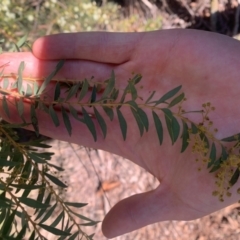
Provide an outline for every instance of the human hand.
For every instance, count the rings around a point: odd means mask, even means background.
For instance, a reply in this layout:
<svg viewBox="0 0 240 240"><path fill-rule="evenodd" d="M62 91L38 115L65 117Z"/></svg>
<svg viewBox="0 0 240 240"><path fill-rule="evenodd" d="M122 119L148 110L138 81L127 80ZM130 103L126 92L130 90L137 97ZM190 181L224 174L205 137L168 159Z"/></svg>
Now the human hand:
<svg viewBox="0 0 240 240"><path fill-rule="evenodd" d="M41 38L34 43L33 50L34 56L29 53L8 53L0 56L0 66L8 62L4 72L16 72L21 61L26 62L25 76L39 77L46 76L50 73L60 59L66 59L66 63L57 75L58 78L75 79L82 79L94 76L96 81L103 81L109 77L112 70L114 70L119 88L124 88L132 72L139 73L143 76L141 84L144 87L137 92L145 101L154 89L158 98L174 87L181 85L188 100L184 104L186 110L200 110L202 103L209 101L217 109L211 114L211 119L218 130L216 137L220 139L233 134L237 132L240 121L240 110L237 103L240 90L238 82L238 71L240 64L239 55L240 47L238 42L230 38L216 34L192 30L165 30L145 33L91 33L63 34ZM233 186L232 197L226 198L224 202L220 202L211 194L215 187L215 179L214 174L209 174L208 170L203 168L200 172L196 171L198 167L190 146L184 153L180 153L181 147L181 141L177 141L173 147L164 124L164 140L162 146L160 146L151 116L151 111L148 112L150 123L149 131L140 137L136 123L128 109L121 109L128 124L127 140L123 141L117 119L107 122L108 130L106 139L102 138L101 130L97 127L99 141L95 142L85 126L70 117L74 130L70 138L62 122L56 129L50 118L42 112L38 112L40 133L50 137L76 143L84 146L102 149L125 157L147 170L159 180L160 184L158 188L152 191L135 195L121 201L112 208L105 218L102 225L103 233L110 238L129 232L155 222L167 220L192 220L214 212L237 201L237 197L234 193L237 187ZM11 119L4 118L12 123L17 121L15 109L11 108ZM197 123L202 119L196 114L188 117ZM28 104L25 102L25 116L29 116ZM0 112L3 117L5 113L1 107Z"/></svg>

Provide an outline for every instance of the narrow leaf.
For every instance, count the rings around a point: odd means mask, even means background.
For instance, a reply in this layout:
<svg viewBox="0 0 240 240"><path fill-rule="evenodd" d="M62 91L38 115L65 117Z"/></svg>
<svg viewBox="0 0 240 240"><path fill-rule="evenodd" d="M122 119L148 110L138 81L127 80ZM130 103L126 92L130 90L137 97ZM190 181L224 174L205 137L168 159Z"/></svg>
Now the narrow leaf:
<svg viewBox="0 0 240 240"><path fill-rule="evenodd" d="M151 100L156 92L157 91L153 91L149 97L146 101L145 104L148 104Z"/></svg>
<svg viewBox="0 0 240 240"><path fill-rule="evenodd" d="M30 207L35 208L46 208L50 206L50 205L39 202L36 200L29 198L19 197L18 200L22 203Z"/></svg>
<svg viewBox="0 0 240 240"><path fill-rule="evenodd" d="M181 138L182 138L182 144L181 153L185 151L189 144L188 139L189 141L189 137L188 126L186 122L182 121L183 125L183 130Z"/></svg>
<svg viewBox="0 0 240 240"><path fill-rule="evenodd" d="M44 171L44 175L50 180L58 186L63 188L67 188L67 184L66 186L64 183L54 176L49 174L45 172Z"/></svg>
<svg viewBox="0 0 240 240"><path fill-rule="evenodd" d="M240 171L239 168L237 168L231 178L229 182L232 187L238 180L240 175Z"/></svg>
<svg viewBox="0 0 240 240"><path fill-rule="evenodd" d="M157 114L153 111L152 110L153 120L154 118L155 127L157 132L160 145L162 144L163 140L163 129L162 124Z"/></svg>
<svg viewBox="0 0 240 240"><path fill-rule="evenodd" d="M60 230L56 228L54 228L50 226L42 224L38 224L40 227L51 233L55 235L66 236L70 236L71 234L67 232Z"/></svg>
<svg viewBox="0 0 240 240"><path fill-rule="evenodd" d="M24 62L22 61L19 66L18 71L18 73L17 86L19 94L22 94L22 80L23 82L22 75L23 71L25 66L24 67Z"/></svg>
<svg viewBox="0 0 240 240"><path fill-rule="evenodd" d="M135 84L130 84L129 87L131 94L133 102L134 101L137 99L138 95L137 96L137 91L134 85Z"/></svg>
<svg viewBox="0 0 240 240"><path fill-rule="evenodd" d="M186 94L182 93L181 94L172 100L168 106L170 108L174 106L180 102L184 99L185 95Z"/></svg>
<svg viewBox="0 0 240 240"><path fill-rule="evenodd" d="M53 72L47 77L45 79L41 86L38 90L37 94L39 95L44 91L46 87L52 79L62 67L64 64L64 60L60 60L56 66Z"/></svg>
<svg viewBox="0 0 240 240"><path fill-rule="evenodd" d="M87 203L83 203L69 202L64 202L64 204L66 204L68 206L76 207L77 208L81 208L89 204Z"/></svg>
<svg viewBox="0 0 240 240"><path fill-rule="evenodd" d="M214 142L213 142L211 147L211 151L209 157L211 160L208 164L207 168L209 168L213 165L216 160L216 147Z"/></svg>
<svg viewBox="0 0 240 240"><path fill-rule="evenodd" d="M87 80L85 79L83 83L83 85L80 93L78 99L79 102L83 99L88 91L89 85Z"/></svg>
<svg viewBox="0 0 240 240"><path fill-rule="evenodd" d="M96 100L97 89L95 85L94 85L92 89L91 98L90 99L90 103L94 103Z"/></svg>
<svg viewBox="0 0 240 240"><path fill-rule="evenodd" d="M27 97L29 97L33 95L33 91L32 88L28 83L27 85L27 89L25 95Z"/></svg>
<svg viewBox="0 0 240 240"><path fill-rule="evenodd" d="M10 114L7 101L5 96L3 96L2 104L3 106L4 111L9 118L10 116Z"/></svg>
<svg viewBox="0 0 240 240"><path fill-rule="evenodd" d="M27 34L25 35L19 39L16 45L19 47L17 48L21 48L25 43L27 39L28 35Z"/></svg>
<svg viewBox="0 0 240 240"><path fill-rule="evenodd" d="M53 105L50 105L49 109L49 113L55 126L58 127L60 123L59 122L58 116L57 115L53 107Z"/></svg>
<svg viewBox="0 0 240 240"><path fill-rule="evenodd" d="M149 123L147 115L141 108L137 108L139 109L137 111L140 118L146 130L147 131L148 131L149 125Z"/></svg>
<svg viewBox="0 0 240 240"><path fill-rule="evenodd" d="M64 108L63 105L61 108L62 116L64 123L65 126L68 132L69 136L71 136L72 130L72 128L70 120L68 114Z"/></svg>
<svg viewBox="0 0 240 240"><path fill-rule="evenodd" d="M3 81L3 89L7 89L9 85L9 80L6 78L4 78Z"/></svg>
<svg viewBox="0 0 240 240"><path fill-rule="evenodd" d="M120 109L117 108L116 111L117 109L117 114L120 125L120 127L124 141L126 140L127 128L127 124L125 119L123 115L120 110Z"/></svg>
<svg viewBox="0 0 240 240"><path fill-rule="evenodd" d="M103 109L110 119L112 121L114 116L114 112L112 108L110 107L103 106Z"/></svg>
<svg viewBox="0 0 240 240"><path fill-rule="evenodd" d="M65 101L67 101L73 97L78 91L81 84L79 81L78 83L72 86L69 91Z"/></svg>
<svg viewBox="0 0 240 240"><path fill-rule="evenodd" d="M95 107L94 108L94 113L101 128L104 138L104 139L106 138L107 130L107 126L104 119L103 118Z"/></svg>
<svg viewBox="0 0 240 240"><path fill-rule="evenodd" d="M31 108L31 113L30 111L31 117L31 122L34 129L37 137L39 136L39 133L38 120L35 109L34 105L32 103Z"/></svg>
<svg viewBox="0 0 240 240"><path fill-rule="evenodd" d="M63 210L54 221L50 226L53 227L57 226L58 224L64 216L64 210Z"/></svg>
<svg viewBox="0 0 240 240"><path fill-rule="evenodd" d="M68 106L69 108L69 110L72 116L77 120L81 122L84 122L84 120L78 116L78 113L76 109L70 105Z"/></svg>
<svg viewBox="0 0 240 240"><path fill-rule="evenodd" d="M176 94L178 93L182 86L181 85L171 90L165 94L158 100L155 102L155 105L157 105L161 103L163 103L167 100L171 98Z"/></svg>
<svg viewBox="0 0 240 240"><path fill-rule="evenodd" d="M221 141L228 142L236 141L240 140L240 133L236 134L235 134L229 137L221 139Z"/></svg>
<svg viewBox="0 0 240 240"><path fill-rule="evenodd" d="M140 132L140 136L142 136L144 132L144 126L137 112L138 111L135 111L132 107L131 109L132 113L136 121Z"/></svg>
<svg viewBox="0 0 240 240"><path fill-rule="evenodd" d="M103 99L107 97L113 90L115 85L115 76L114 71L112 71L110 79L109 79L106 87L102 95L101 99Z"/></svg>
<svg viewBox="0 0 240 240"><path fill-rule="evenodd" d="M8 235L8 234L11 230L12 225L15 217L16 211L15 209L9 216L8 213L5 221L1 229L2 230L1 232L2 234L0 235ZM8 212L9 214L10 212L10 208Z"/></svg>
<svg viewBox="0 0 240 240"><path fill-rule="evenodd" d="M54 101L57 101L59 99L61 91L60 84L61 83L57 82L55 87L54 96Z"/></svg>
<svg viewBox="0 0 240 240"><path fill-rule="evenodd" d="M84 107L82 107L82 111L84 119L84 121L92 135L94 139L95 142L97 140L97 136L95 126L93 122L91 117L88 114Z"/></svg>
<svg viewBox="0 0 240 240"><path fill-rule="evenodd" d="M49 210L46 210L46 213L40 222L40 223L44 223L45 221L49 219L49 217L51 217L57 205L57 201Z"/></svg>

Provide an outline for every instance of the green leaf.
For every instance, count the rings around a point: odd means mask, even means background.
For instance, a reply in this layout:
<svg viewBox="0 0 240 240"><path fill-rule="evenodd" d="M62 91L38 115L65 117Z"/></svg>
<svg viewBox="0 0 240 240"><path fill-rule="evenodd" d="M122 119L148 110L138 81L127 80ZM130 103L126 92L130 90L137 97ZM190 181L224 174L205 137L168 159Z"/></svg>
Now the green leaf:
<svg viewBox="0 0 240 240"><path fill-rule="evenodd" d="M50 226L53 227L57 226L58 224L64 216L64 210L63 210L54 221Z"/></svg>
<svg viewBox="0 0 240 240"><path fill-rule="evenodd" d="M54 168L59 171L64 171L64 169L60 167L55 165L48 162L47 163L49 166Z"/></svg>
<svg viewBox="0 0 240 240"><path fill-rule="evenodd" d="M138 108L137 112L146 130L147 131L148 131L149 125L149 123L147 115L141 108Z"/></svg>
<svg viewBox="0 0 240 240"><path fill-rule="evenodd" d="M16 210L12 211L12 212L9 216L10 210L9 208L9 211L8 211L4 222L2 228L2 234L0 235L8 235L10 232L12 227L16 212Z"/></svg>
<svg viewBox="0 0 240 240"><path fill-rule="evenodd" d="M41 209L38 214L35 220L36 221L37 220L45 213L46 209ZM52 193L50 192L47 198L46 199L44 204L49 205L51 200ZM42 190L45 191L45 189ZM38 197L37 200L38 202ZM37 213L36 211L35 213Z"/></svg>
<svg viewBox="0 0 240 240"><path fill-rule="evenodd" d="M17 86L19 94L22 94L22 80L23 82L22 75L23 71L25 66L23 65L25 65L23 61L22 61L19 66L18 71L18 73Z"/></svg>
<svg viewBox="0 0 240 240"><path fill-rule="evenodd" d="M103 109L110 119L112 121L114 116L114 112L112 108L111 107L103 106Z"/></svg>
<svg viewBox="0 0 240 240"><path fill-rule="evenodd" d="M4 78L3 81L3 89L7 89L9 85L9 79L8 78Z"/></svg>
<svg viewBox="0 0 240 240"><path fill-rule="evenodd" d="M54 101L57 101L59 99L61 91L60 84L58 81L55 86L54 97Z"/></svg>
<svg viewBox="0 0 240 240"><path fill-rule="evenodd" d="M174 106L180 102L184 99L185 95L186 94L182 93L181 94L172 100L168 106L170 108Z"/></svg>
<svg viewBox="0 0 240 240"><path fill-rule="evenodd" d="M189 138L188 126L186 122L182 121L183 125L183 130L181 138L182 138L182 144L181 153L185 151L189 144L188 142Z"/></svg>
<svg viewBox="0 0 240 240"><path fill-rule="evenodd" d="M132 81L134 84L135 85L141 81L142 77L142 75L140 74L136 74L132 79Z"/></svg>
<svg viewBox="0 0 240 240"><path fill-rule="evenodd" d="M220 158L216 161L215 161L213 166L211 170L210 169L210 173L217 171L221 166L222 163L226 160L227 160L228 156L228 154L224 146L220 146L222 147L222 150Z"/></svg>
<svg viewBox="0 0 240 240"><path fill-rule="evenodd" d="M114 88L110 96L110 99L114 100L115 102L116 100L117 99L119 94L119 90Z"/></svg>
<svg viewBox="0 0 240 240"><path fill-rule="evenodd" d="M138 95L137 96L137 91L134 85L135 84L129 84L129 88L131 93L132 99L134 101L137 99Z"/></svg>
<svg viewBox="0 0 240 240"><path fill-rule="evenodd" d="M23 239L26 233L27 225L25 224L22 228L21 230L18 234L15 239Z"/></svg>
<svg viewBox="0 0 240 240"><path fill-rule="evenodd" d="M154 102L155 104L155 106L161 103L163 103L167 100L171 98L176 94L178 93L182 86L181 85L171 90L165 94L158 100Z"/></svg>
<svg viewBox="0 0 240 240"><path fill-rule="evenodd" d="M40 223L44 223L45 221L49 219L49 217L51 217L58 203L57 201L49 210L46 210L46 214L45 215L40 222Z"/></svg>
<svg viewBox="0 0 240 240"><path fill-rule="evenodd" d="M40 188L38 192L37 199L35 199L39 202L42 202L43 200L46 188L46 183L42 183L43 187L41 190ZM34 215L40 210L38 209L36 209ZM50 196L48 196L50 199L51 196L49 193ZM45 203L47 203L46 201Z"/></svg>
<svg viewBox="0 0 240 240"><path fill-rule="evenodd" d="M3 96L3 100L2 103L3 109L7 116L10 117L10 115L7 101L5 96Z"/></svg>
<svg viewBox="0 0 240 240"><path fill-rule="evenodd" d="M229 137L221 139L221 141L228 142L236 141L240 140L240 133L236 134L235 134Z"/></svg>
<svg viewBox="0 0 240 240"><path fill-rule="evenodd" d="M68 240L75 240L78 235L79 233L80 235L80 232L76 232L73 234L72 235Z"/></svg>
<svg viewBox="0 0 240 240"><path fill-rule="evenodd" d="M61 108L62 116L64 123L65 126L68 132L69 136L71 136L72 130L72 128L70 120L68 115L66 111L63 106Z"/></svg>
<svg viewBox="0 0 240 240"><path fill-rule="evenodd" d="M68 206L76 207L77 208L81 208L87 205L88 205L88 203L84 203L70 202L64 202L64 204L66 204Z"/></svg>
<svg viewBox="0 0 240 240"><path fill-rule="evenodd" d="M47 162L46 161L40 157L39 156L37 153L33 152L29 152L27 153L29 157L29 158L36 162L37 163L43 164Z"/></svg>
<svg viewBox="0 0 240 240"><path fill-rule="evenodd" d="M95 85L94 85L92 89L91 98L90 99L90 103L94 103L96 100L97 89Z"/></svg>
<svg viewBox="0 0 240 240"><path fill-rule="evenodd" d="M232 187L238 180L240 175L240 171L239 168L237 168L231 178L229 182Z"/></svg>
<svg viewBox="0 0 240 240"><path fill-rule="evenodd" d="M70 236L71 234L69 233L58 229L47 225L42 224L38 224L40 227L51 233L55 235L66 236Z"/></svg>
<svg viewBox="0 0 240 240"><path fill-rule="evenodd" d="M77 120L84 123L84 120L78 116L78 113L76 109L70 105L68 106L69 108L69 110L72 116Z"/></svg>
<svg viewBox="0 0 240 240"><path fill-rule="evenodd" d="M153 97L156 92L157 91L153 91L149 97L146 101L145 104L148 104Z"/></svg>
<svg viewBox="0 0 240 240"><path fill-rule="evenodd" d="M101 128L104 138L104 139L106 138L107 130L107 126L104 119L103 118L95 107L94 108L94 113Z"/></svg>
<svg viewBox="0 0 240 240"><path fill-rule="evenodd" d="M88 235L88 236L90 240L93 240L93 236L96 234L94 233L90 235Z"/></svg>
<svg viewBox="0 0 240 240"><path fill-rule="evenodd" d="M91 222L79 224L82 226L94 226L100 222L101 221L93 221Z"/></svg>
<svg viewBox="0 0 240 240"><path fill-rule="evenodd" d="M17 48L21 48L25 43L27 39L28 35L27 34L25 35L19 39L16 45L19 47Z"/></svg>
<svg viewBox="0 0 240 240"><path fill-rule="evenodd" d="M35 240L35 231L33 231L29 239L30 240Z"/></svg>
<svg viewBox="0 0 240 240"><path fill-rule="evenodd" d="M208 164L207 168L209 168L213 165L216 160L216 147L214 142L213 142L211 147L211 151L209 157L211 160Z"/></svg>
<svg viewBox="0 0 240 240"><path fill-rule="evenodd" d="M191 133L193 134L197 134L198 133L198 129L197 126L193 123L191 123Z"/></svg>
<svg viewBox="0 0 240 240"><path fill-rule="evenodd" d="M136 121L140 132L140 136L142 136L144 132L144 126L137 112L137 111L132 108L131 109L132 113Z"/></svg>
<svg viewBox="0 0 240 240"><path fill-rule="evenodd" d="M29 185L25 184L9 184L10 186L15 187L21 189L25 189L29 190L40 189L44 188L44 185L33 185L27 184Z"/></svg>
<svg viewBox="0 0 240 240"><path fill-rule="evenodd" d="M44 175L50 180L58 186L63 188L67 188L67 184L66 186L64 183L54 176L49 174L45 172L44 171Z"/></svg>
<svg viewBox="0 0 240 240"><path fill-rule="evenodd" d="M51 205L48 204L45 204L36 200L29 198L19 197L18 200L22 203L30 207L35 208L47 208Z"/></svg>
<svg viewBox="0 0 240 240"><path fill-rule="evenodd" d="M79 102L84 98L88 91L89 85L87 80L85 79L83 83L83 85L80 93L78 99Z"/></svg>
<svg viewBox="0 0 240 240"><path fill-rule="evenodd" d="M78 83L72 86L69 91L65 101L67 101L72 98L75 94L77 94L78 91L81 85L81 84L79 81Z"/></svg>
<svg viewBox="0 0 240 240"><path fill-rule="evenodd" d="M22 117L24 112L24 108L23 99L21 98L18 100L16 100L16 105L19 116Z"/></svg>
<svg viewBox="0 0 240 240"><path fill-rule="evenodd" d="M157 114L153 111L152 110L153 120L154 118L155 127L157 132L160 145L162 145L163 139L163 129L162 124Z"/></svg>
<svg viewBox="0 0 240 240"><path fill-rule="evenodd" d="M33 95L33 91L32 88L28 83L27 85L27 89L25 95L27 97L29 97Z"/></svg>
<svg viewBox="0 0 240 240"><path fill-rule="evenodd" d="M9 203L9 201L4 201L0 199L0 209L7 208L11 208L11 205L13 204Z"/></svg>
<svg viewBox="0 0 240 240"><path fill-rule="evenodd" d="M172 124L173 138L173 142L174 144L177 140L180 132L180 126L176 118L173 116L172 120Z"/></svg>
<svg viewBox="0 0 240 240"><path fill-rule="evenodd" d="M168 131L173 144L175 143L179 135L180 131L180 126L177 120L172 114L172 112L168 109L162 109L162 111L163 111L165 115L165 119Z"/></svg>
<svg viewBox="0 0 240 240"><path fill-rule="evenodd" d="M114 71L112 71L110 79L109 79L106 87L102 95L101 99L103 99L107 97L113 90L115 85L115 76Z"/></svg>
<svg viewBox="0 0 240 240"><path fill-rule="evenodd" d="M79 218L83 220L88 221L95 222L93 220L86 217L80 214L76 213L76 211L74 211L70 208L69 207L69 211Z"/></svg>
<svg viewBox="0 0 240 240"><path fill-rule="evenodd" d="M93 122L91 117L88 114L84 107L82 107L82 111L84 119L84 121L87 126L93 137L95 142L97 141L97 136L95 126Z"/></svg>
<svg viewBox="0 0 240 240"><path fill-rule="evenodd" d="M31 116L31 122L34 129L37 137L39 136L39 133L38 120L35 109L34 105L32 103L31 108L31 114L30 112Z"/></svg>
<svg viewBox="0 0 240 240"><path fill-rule="evenodd" d="M124 141L126 140L127 128L127 124L125 119L123 115L120 110L121 109L116 108L118 109L116 109L118 118L120 125L120 127Z"/></svg>
<svg viewBox="0 0 240 240"><path fill-rule="evenodd" d="M53 105L50 105L49 109L49 113L55 126L58 127L60 123L59 122L58 116L55 111L53 107Z"/></svg>
<svg viewBox="0 0 240 240"><path fill-rule="evenodd" d="M39 87L37 81L34 81L33 86L33 95L37 95L38 90L39 92Z"/></svg>
<svg viewBox="0 0 240 240"><path fill-rule="evenodd" d="M65 61L64 60L60 60L56 66L53 72L46 78L45 79L41 86L38 90L37 93L38 95L42 94L42 93L45 89L46 87L52 79L62 67L63 66Z"/></svg>

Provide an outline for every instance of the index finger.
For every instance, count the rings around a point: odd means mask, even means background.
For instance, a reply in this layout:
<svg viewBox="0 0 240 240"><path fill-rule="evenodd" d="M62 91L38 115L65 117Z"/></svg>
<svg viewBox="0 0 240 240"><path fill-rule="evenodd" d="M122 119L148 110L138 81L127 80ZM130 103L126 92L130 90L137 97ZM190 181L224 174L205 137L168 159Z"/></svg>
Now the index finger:
<svg viewBox="0 0 240 240"><path fill-rule="evenodd" d="M65 59L76 59L87 60L105 63L109 63L120 64L126 62L130 60L138 41L142 38L142 33L120 33L98 32L84 32L80 33L66 33L53 35L42 37L36 40L33 46L33 54L38 58L46 60Z"/></svg>

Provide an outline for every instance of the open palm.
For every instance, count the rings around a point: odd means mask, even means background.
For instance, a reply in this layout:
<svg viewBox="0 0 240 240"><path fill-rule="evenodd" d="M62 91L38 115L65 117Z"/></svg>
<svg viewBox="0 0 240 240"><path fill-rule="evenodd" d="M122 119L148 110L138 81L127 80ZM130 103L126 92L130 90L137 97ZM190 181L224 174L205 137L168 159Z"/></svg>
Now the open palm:
<svg viewBox="0 0 240 240"><path fill-rule="evenodd" d="M152 91L156 91L155 98L159 98L168 91L181 84L187 100L184 104L186 110L201 110L201 104L209 101L216 109L211 116L214 126L219 129L216 138L222 138L237 133L240 122L240 109L237 103L240 90L238 76L240 45L237 41L221 35L193 30L166 30L146 33L110 33L98 32L54 35L38 39L33 46L34 57L31 53L7 53L0 56L0 66L9 62L4 71L6 73L16 72L19 64L23 60L26 64L24 76L40 77L47 76L53 69L60 59L67 59L64 65L56 77L80 80L94 76L96 81L105 81L110 75L113 69L116 76L116 84L120 89L124 89L132 72L141 74L143 78L141 82L142 88L137 92L145 101ZM191 153L191 146L184 153L180 153L181 147L181 140L177 141L173 147L165 125L164 126L164 141L160 147L150 110L145 112L149 115L149 131L140 137L136 122L128 108L121 108L128 125L127 140L123 141L117 117L111 122L106 119L108 127L107 138L102 138L101 129L97 127L98 139L96 143L84 124L72 119L73 132L70 138L62 122L56 129L50 118L42 112L38 112L40 133L50 137L80 144L85 146L102 149L125 157L147 170L158 179L160 183L158 188L152 191L132 196L121 201L112 208L103 221L103 232L109 238L126 233L155 222L167 220L189 220L198 218L218 210L235 202L237 198L234 194L223 202L212 196L212 192L215 188L215 179L213 174L209 174L207 168L197 172L198 166L195 160L196 156ZM11 108L11 119L4 117L8 121L14 122L19 121L14 113L15 109ZM202 120L200 115L193 114L188 117L197 123ZM28 104L26 103L26 119L28 115ZM0 108L1 116L4 116L4 111Z"/></svg>

